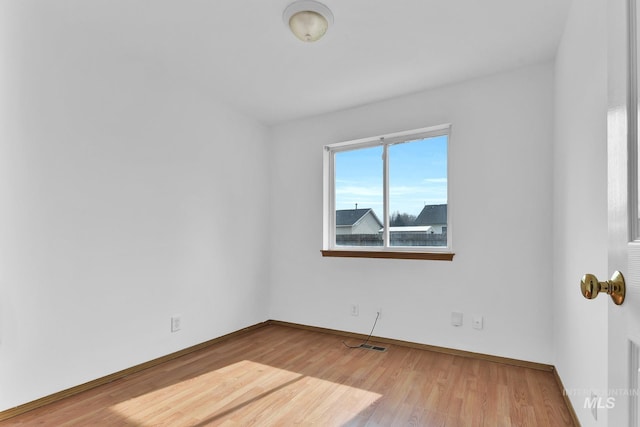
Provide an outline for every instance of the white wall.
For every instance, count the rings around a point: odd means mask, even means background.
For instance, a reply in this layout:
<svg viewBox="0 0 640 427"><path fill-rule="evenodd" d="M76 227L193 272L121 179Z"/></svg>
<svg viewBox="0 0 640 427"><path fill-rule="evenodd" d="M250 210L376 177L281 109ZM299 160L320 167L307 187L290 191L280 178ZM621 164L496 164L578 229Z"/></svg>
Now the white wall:
<svg viewBox="0 0 640 427"><path fill-rule="evenodd" d="M573 405L583 426L607 425L607 412L601 409L596 423L588 408L584 408L585 397L590 395L582 390L607 390L607 314L608 298L602 297L592 301L585 300L580 294L579 281L583 274L590 272L602 280L607 279L607 152L606 113L607 105L606 0L587 2L573 2L566 28L556 59L556 91L555 101L556 115L554 153L554 267L553 281L555 364L566 388L570 393Z"/></svg>
<svg viewBox="0 0 640 427"><path fill-rule="evenodd" d="M124 51L110 51L108 36L104 45L85 45L81 31L68 23L57 22L19 2L12 2L1 27L0 88L0 411L265 320L266 314L268 264L265 256L268 219L267 129L217 102L213 96L165 74L162 69ZM170 334L170 315L181 314L183 323L181 332Z"/></svg>
<svg viewBox="0 0 640 427"><path fill-rule="evenodd" d="M271 318L368 334L373 322L376 307L382 307L383 314L374 335L552 364L551 254L553 99L553 66L549 65L536 66L357 108L277 126L273 129L271 228ZM322 148L325 144L435 125L452 122L450 184L452 188L451 207L455 256L452 262L432 261L323 258L320 253L322 238ZM464 312L464 324L461 328L450 327L450 315L455 309ZM471 328L471 317L485 316L485 328L481 332ZM360 317L349 316L350 303L360 304Z"/></svg>

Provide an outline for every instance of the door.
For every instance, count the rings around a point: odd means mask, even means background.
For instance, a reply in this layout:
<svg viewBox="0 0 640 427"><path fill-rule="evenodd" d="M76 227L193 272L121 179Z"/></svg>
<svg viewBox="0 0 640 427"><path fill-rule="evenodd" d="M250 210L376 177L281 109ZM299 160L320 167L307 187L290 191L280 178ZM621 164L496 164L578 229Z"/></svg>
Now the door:
<svg viewBox="0 0 640 427"><path fill-rule="evenodd" d="M637 0L609 0L607 30L608 38L608 157L609 241L608 256L609 274L619 270L625 275L627 288L625 300L622 305L608 304L608 396L614 398L608 416L608 425L613 426L640 426L638 411L638 345L640 341L640 235L638 203L640 199L638 191L638 118L637 25L639 21L636 6Z"/></svg>

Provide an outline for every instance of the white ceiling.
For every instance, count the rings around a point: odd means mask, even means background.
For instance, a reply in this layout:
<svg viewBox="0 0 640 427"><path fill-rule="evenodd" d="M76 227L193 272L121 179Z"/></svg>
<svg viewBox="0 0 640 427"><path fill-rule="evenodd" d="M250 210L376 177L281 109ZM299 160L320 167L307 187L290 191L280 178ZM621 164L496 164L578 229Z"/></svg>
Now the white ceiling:
<svg viewBox="0 0 640 427"><path fill-rule="evenodd" d="M275 124L302 117L343 109L525 65L549 60L554 57L571 0L323 0L335 15L335 22L323 39L313 44L306 44L296 39L282 23L282 13L289 0L41 0L31 2L32 13L41 13L54 31L64 31L65 54L73 56L75 47L89 46L109 60L125 57L152 65L173 78L187 80L192 84L266 124Z"/></svg>

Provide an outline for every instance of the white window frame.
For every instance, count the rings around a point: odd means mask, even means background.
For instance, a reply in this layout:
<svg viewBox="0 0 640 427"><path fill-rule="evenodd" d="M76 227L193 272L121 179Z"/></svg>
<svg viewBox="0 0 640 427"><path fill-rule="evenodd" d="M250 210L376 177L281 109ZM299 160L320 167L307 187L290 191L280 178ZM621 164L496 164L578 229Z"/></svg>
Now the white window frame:
<svg viewBox="0 0 640 427"><path fill-rule="evenodd" d="M451 124L434 126L377 136L331 144L324 146L323 163L323 252L324 256L345 256L368 257L367 253L376 258L397 258L392 254L399 254L398 258L414 258L403 254L448 254L452 256L415 257L421 259L434 259L451 260L453 256L452 238L453 234L451 198L451 184L450 180L451 172ZM447 246L420 246L416 247L400 246L390 246L389 231L389 194L388 147L395 144L447 135ZM384 228L383 246L336 246L335 203L335 154L339 152L372 147L382 145L384 162L383 171L383 206ZM344 252L349 255L340 255Z"/></svg>

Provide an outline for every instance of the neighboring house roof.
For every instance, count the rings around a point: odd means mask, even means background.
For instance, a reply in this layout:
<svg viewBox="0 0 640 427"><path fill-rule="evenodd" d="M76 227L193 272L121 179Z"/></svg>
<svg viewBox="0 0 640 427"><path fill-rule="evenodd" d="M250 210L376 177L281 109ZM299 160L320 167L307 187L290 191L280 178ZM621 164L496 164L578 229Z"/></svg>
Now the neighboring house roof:
<svg viewBox="0 0 640 427"><path fill-rule="evenodd" d="M429 233L433 231L433 226L393 226L388 228L391 233L398 232L402 232L423 233ZM384 232L384 228L380 228L380 232Z"/></svg>
<svg viewBox="0 0 640 427"><path fill-rule="evenodd" d="M354 226L360 221L370 212L373 217L380 225L382 228L382 224L375 214L375 212L370 208L363 209L356 209L336 210L336 226Z"/></svg>
<svg viewBox="0 0 640 427"><path fill-rule="evenodd" d="M447 224L447 204L442 204L440 205L426 205L416 219L413 225L419 226L424 225L443 224Z"/></svg>

